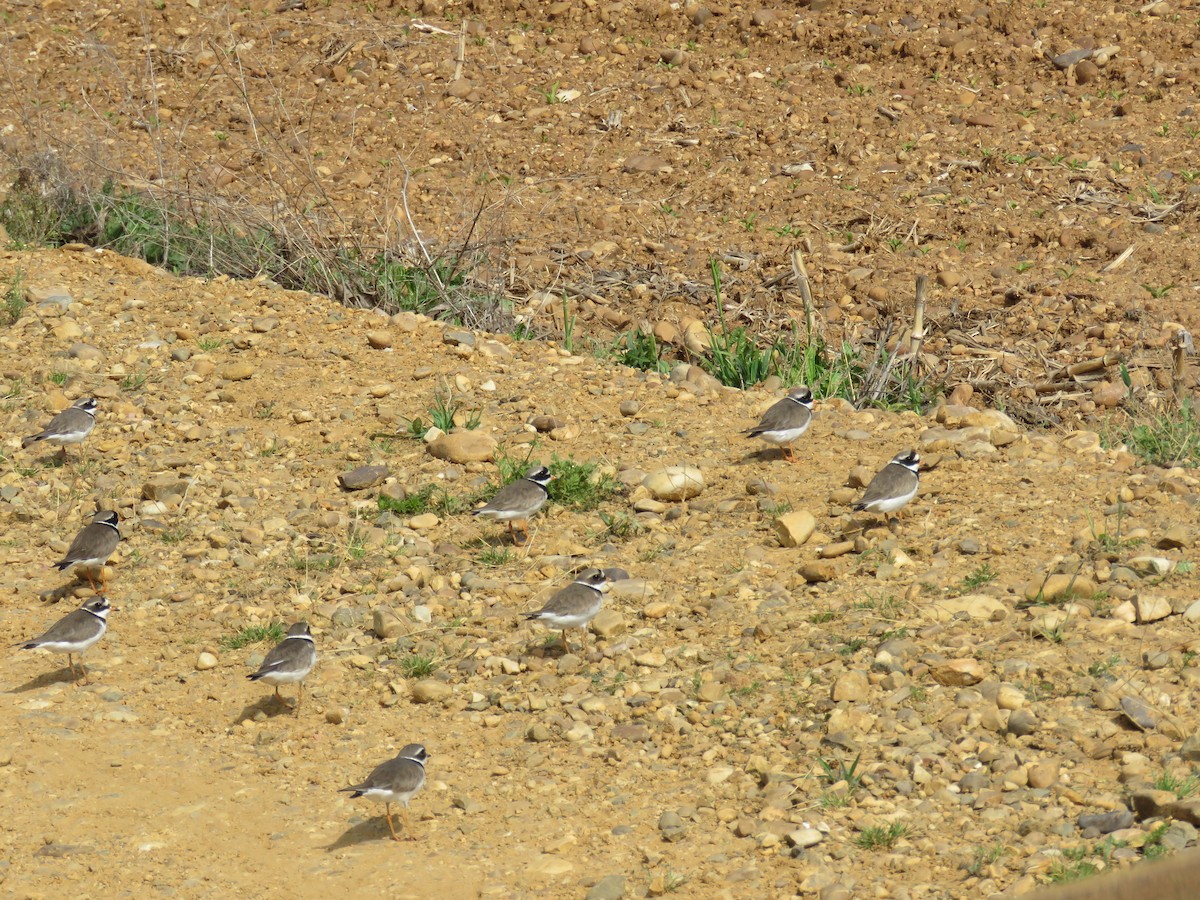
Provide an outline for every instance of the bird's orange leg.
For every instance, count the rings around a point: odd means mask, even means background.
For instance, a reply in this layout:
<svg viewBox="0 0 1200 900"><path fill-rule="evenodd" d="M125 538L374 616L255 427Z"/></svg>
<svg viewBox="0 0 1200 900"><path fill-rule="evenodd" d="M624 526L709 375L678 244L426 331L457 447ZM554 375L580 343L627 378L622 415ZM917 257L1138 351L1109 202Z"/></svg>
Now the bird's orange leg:
<svg viewBox="0 0 1200 900"><path fill-rule="evenodd" d="M385 803L385 817L393 840L399 842L400 840L399 836L396 834L390 812L390 803Z"/></svg>

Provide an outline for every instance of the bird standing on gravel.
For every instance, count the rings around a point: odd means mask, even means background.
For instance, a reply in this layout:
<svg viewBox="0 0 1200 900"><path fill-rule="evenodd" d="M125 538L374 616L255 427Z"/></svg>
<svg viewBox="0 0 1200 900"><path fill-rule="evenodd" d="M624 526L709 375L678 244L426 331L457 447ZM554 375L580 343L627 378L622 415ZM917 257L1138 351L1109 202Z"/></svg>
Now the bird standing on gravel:
<svg viewBox="0 0 1200 900"><path fill-rule="evenodd" d="M592 568L581 572L571 584L553 594L540 610L523 614L526 619L538 621L562 630L563 653L568 651L567 631L571 628L579 628L581 632L581 646L586 647L587 626L601 609L604 594L612 584L609 578L602 570Z"/></svg>
<svg viewBox="0 0 1200 900"><path fill-rule="evenodd" d="M513 543L523 543L528 540L528 521L545 503L548 498L548 485L553 478L546 466L536 466L529 469L523 478L513 481L499 490L485 506L473 511L473 515L489 518L506 523ZM525 536L524 540L518 541L513 529L513 523L520 523Z"/></svg>
<svg viewBox="0 0 1200 900"><path fill-rule="evenodd" d="M99 568L101 577L101 591L106 590L105 565L116 549L121 539L119 528L119 515L114 511L101 511L96 513L91 523L77 533L63 559L52 565L60 571L82 570L92 589L96 592L96 586L92 576L92 571Z"/></svg>
<svg viewBox="0 0 1200 900"><path fill-rule="evenodd" d="M82 653L100 640L107 630L107 616L110 610L110 602L106 597L100 596L88 600L80 607L59 620L42 635L18 645L21 649L43 649L67 654L70 671L78 684L88 684L82 661ZM81 657L78 676L72 659L78 653Z"/></svg>
<svg viewBox="0 0 1200 900"><path fill-rule="evenodd" d="M385 803L385 816L393 840L400 840L394 828L390 812L390 804L397 801L402 804L401 814L408 839L415 840L407 812L409 802L425 783L425 764L429 756L424 745L413 743L403 747L396 757L376 767L362 783L339 789L339 792L350 792L353 798L364 796L370 799Z"/></svg>
<svg viewBox="0 0 1200 900"><path fill-rule="evenodd" d="M851 507L856 511L864 511L881 514L887 519L890 513L896 512L898 520L900 509L913 499L919 487L919 473L920 458L916 450L906 450L898 454L874 476L861 498Z"/></svg>
<svg viewBox="0 0 1200 900"><path fill-rule="evenodd" d="M782 449L785 460L796 462L792 444L808 430L812 420L813 396L810 389L805 386L796 386L785 397L768 408L757 425L745 432L748 437L759 438Z"/></svg>
<svg viewBox="0 0 1200 900"><path fill-rule="evenodd" d="M286 705L279 693L279 685L287 683L298 683L298 692L294 710L297 714L302 700L304 679L315 666L317 655L310 627L306 622L297 622L290 627L285 638L268 653L257 672L247 676L250 681L261 681L274 687L276 701Z"/></svg>
<svg viewBox="0 0 1200 900"><path fill-rule="evenodd" d="M35 443L42 442L59 445L61 458L65 460L67 445L80 443L90 434L95 426L97 402L93 397L84 397L54 416L41 432L25 437L22 441L23 449Z"/></svg>

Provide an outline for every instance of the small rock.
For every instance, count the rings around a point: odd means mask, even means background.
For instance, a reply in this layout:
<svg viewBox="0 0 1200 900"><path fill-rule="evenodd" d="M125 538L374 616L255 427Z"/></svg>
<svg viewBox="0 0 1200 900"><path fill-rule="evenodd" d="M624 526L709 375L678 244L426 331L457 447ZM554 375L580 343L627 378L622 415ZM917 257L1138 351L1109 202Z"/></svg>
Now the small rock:
<svg viewBox="0 0 1200 900"><path fill-rule="evenodd" d="M970 594L957 597L936 599L926 607L926 615L938 622L948 622L963 614L974 620L998 622L1008 616L1008 610L1005 604L996 598L981 594Z"/></svg>
<svg viewBox="0 0 1200 900"><path fill-rule="evenodd" d="M527 730L526 735L527 739L534 742L545 742L551 740L552 735L547 727L540 723L536 723Z"/></svg>
<svg viewBox="0 0 1200 900"><path fill-rule="evenodd" d="M836 576L836 568L831 560L818 560L806 563L800 567L799 573L806 582L811 584L832 581Z"/></svg>
<svg viewBox="0 0 1200 900"><path fill-rule="evenodd" d="M619 406L620 414L626 417L631 417L637 415L640 410L640 403L635 400L624 400Z"/></svg>
<svg viewBox="0 0 1200 900"><path fill-rule="evenodd" d="M1189 761L1196 762L1200 761L1200 732L1196 732L1187 738L1182 744L1179 751L1181 758Z"/></svg>
<svg viewBox="0 0 1200 900"><path fill-rule="evenodd" d="M660 668L666 665L667 660L663 651L657 647L650 650L634 656L634 662L638 665L653 668Z"/></svg>
<svg viewBox="0 0 1200 900"><path fill-rule="evenodd" d="M603 878L590 888L585 896L585 900L621 900L625 895L625 888L626 880L625 876L613 874Z"/></svg>
<svg viewBox="0 0 1200 900"><path fill-rule="evenodd" d="M1172 615L1172 607L1170 602L1166 597L1138 595L1133 601L1136 612L1138 624L1144 624L1160 620Z"/></svg>
<svg viewBox="0 0 1200 900"><path fill-rule="evenodd" d="M496 441L490 435L474 430L470 430L449 434L443 434L428 444L429 453L436 458L459 464L488 461L493 458L497 445Z"/></svg>
<svg viewBox="0 0 1200 900"><path fill-rule="evenodd" d="M219 379L230 381L240 381L250 379L255 373L255 367L248 362L241 361L231 363L218 367L216 374Z"/></svg>
<svg viewBox="0 0 1200 900"><path fill-rule="evenodd" d="M1009 733L1019 737L1031 734L1038 729L1038 721L1034 713L1028 707L1013 711L1008 720L1007 729Z"/></svg>
<svg viewBox="0 0 1200 900"><path fill-rule="evenodd" d="M832 690L831 695L834 702L857 702L866 698L870 686L868 678L866 673L860 670L852 670L841 675L835 680Z"/></svg>
<svg viewBox="0 0 1200 900"><path fill-rule="evenodd" d="M195 666L197 670L202 671L213 669L218 665L218 660L216 656L210 652L204 651L199 654Z"/></svg>
<svg viewBox="0 0 1200 900"><path fill-rule="evenodd" d="M334 707L326 710L325 715L325 720L327 724L336 725L344 724L348 716L348 710L343 707Z"/></svg>
<svg viewBox="0 0 1200 900"><path fill-rule="evenodd" d="M391 640L407 634L409 630L406 622L391 609L381 608L372 611L372 630L378 638L385 640Z"/></svg>
<svg viewBox="0 0 1200 900"><path fill-rule="evenodd" d="M968 686L977 684L985 678L986 674L983 668L976 660L967 658L951 660L934 666L930 672L931 677L938 683L945 686Z"/></svg>
<svg viewBox="0 0 1200 900"><path fill-rule="evenodd" d="M670 466L651 473L644 479L643 484L657 500L676 501L689 499L700 494L705 488L704 476L698 468L687 466Z"/></svg>
<svg viewBox="0 0 1200 900"><path fill-rule="evenodd" d="M1027 600L1039 599L1049 602L1074 598L1090 598L1096 594L1098 589L1094 581L1088 577L1063 574L1054 574L1045 579L1035 578L1026 583L1024 587L1024 595Z"/></svg>
<svg viewBox="0 0 1200 900"><path fill-rule="evenodd" d="M1078 825L1081 830L1094 829L1101 834L1108 834L1123 829L1131 827L1135 821L1133 813L1126 809L1118 809L1105 813L1081 815L1078 820Z"/></svg>
<svg viewBox="0 0 1200 900"><path fill-rule="evenodd" d="M453 693L452 687L447 683L437 679L427 678L416 682L412 687L412 697L415 702L422 703L435 703L442 702L450 698Z"/></svg>
<svg viewBox="0 0 1200 900"><path fill-rule="evenodd" d="M1176 525L1167 530L1155 545L1159 549L1167 550L1188 548L1192 545L1193 539L1188 529L1181 525Z"/></svg>
<svg viewBox="0 0 1200 900"><path fill-rule="evenodd" d="M390 475L390 469L384 465L368 465L358 467L339 475L339 483L344 490L353 491L368 489L378 484Z"/></svg>
<svg viewBox="0 0 1200 900"><path fill-rule="evenodd" d="M816 527L816 518L806 510L797 510L788 513L778 518L775 523L775 530L781 545L785 547L800 547L809 539Z"/></svg>
<svg viewBox="0 0 1200 900"><path fill-rule="evenodd" d="M463 346L473 348L476 343L476 338L474 334L468 331L454 329L443 332L443 342L448 345L455 346Z"/></svg>
<svg viewBox="0 0 1200 900"><path fill-rule="evenodd" d="M412 517L406 523L408 527L418 531L428 530L437 526L441 520L435 513L423 513Z"/></svg>
<svg viewBox="0 0 1200 900"><path fill-rule="evenodd" d="M591 630L599 639L609 640L625 632L626 624L622 615L614 609L601 609L591 623Z"/></svg>
<svg viewBox="0 0 1200 900"><path fill-rule="evenodd" d="M1157 719L1150 707L1143 701L1136 697L1128 696L1121 698L1120 705L1122 712L1135 726L1144 731L1153 730L1157 725Z"/></svg>
<svg viewBox="0 0 1200 900"><path fill-rule="evenodd" d="M1042 762L1030 767L1027 774L1028 784L1035 789L1043 789L1051 787L1058 780L1058 764L1053 762Z"/></svg>
<svg viewBox="0 0 1200 900"><path fill-rule="evenodd" d="M373 349L388 349L393 347L393 337L391 332L380 330L367 331L366 338L369 346Z"/></svg>
<svg viewBox="0 0 1200 900"><path fill-rule="evenodd" d="M1124 564L1134 570L1139 576L1146 577L1164 576L1170 573L1174 565L1171 560L1163 557L1139 556L1129 560Z"/></svg>
<svg viewBox="0 0 1200 900"><path fill-rule="evenodd" d="M658 822L658 827L661 835L667 842L676 842L682 839L687 833L687 826L677 812L668 810L662 813Z"/></svg>
<svg viewBox="0 0 1200 900"><path fill-rule="evenodd" d="M803 828L787 833L787 841L794 847L805 848L814 846L818 844L823 840L824 836L819 830L810 827L808 828Z"/></svg>

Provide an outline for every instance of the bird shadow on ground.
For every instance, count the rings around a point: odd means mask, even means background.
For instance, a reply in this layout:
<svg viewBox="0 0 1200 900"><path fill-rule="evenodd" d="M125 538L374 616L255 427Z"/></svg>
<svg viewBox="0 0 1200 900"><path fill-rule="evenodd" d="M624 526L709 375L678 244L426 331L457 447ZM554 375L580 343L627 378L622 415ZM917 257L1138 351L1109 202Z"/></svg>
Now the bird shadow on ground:
<svg viewBox="0 0 1200 900"><path fill-rule="evenodd" d="M44 672L21 685L11 688L7 693L22 693L46 688L58 683L74 683L75 677L69 666L48 672Z"/></svg>
<svg viewBox="0 0 1200 900"><path fill-rule="evenodd" d="M366 819L351 826L331 844L324 848L328 852L332 852L361 844L370 842L383 841L392 842L387 829L386 819L382 816L377 816Z"/></svg>
<svg viewBox="0 0 1200 900"><path fill-rule="evenodd" d="M295 708L284 701L276 699L274 694L272 693L244 707L241 713L234 718L233 724L239 724L247 719L255 719L260 712L269 718L292 714Z"/></svg>

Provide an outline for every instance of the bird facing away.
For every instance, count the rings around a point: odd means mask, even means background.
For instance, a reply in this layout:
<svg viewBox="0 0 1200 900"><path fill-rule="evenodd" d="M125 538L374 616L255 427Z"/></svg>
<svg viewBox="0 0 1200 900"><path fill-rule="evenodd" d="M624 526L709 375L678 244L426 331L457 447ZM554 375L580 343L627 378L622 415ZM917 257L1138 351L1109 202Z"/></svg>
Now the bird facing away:
<svg viewBox="0 0 1200 900"><path fill-rule="evenodd" d="M317 658L314 640L307 622L297 622L290 627L285 638L269 652L256 672L247 676L250 681L261 681L274 687L276 701L286 705L279 693L280 684L298 683L297 699L293 708L298 714L303 694L303 682L315 665Z"/></svg>
<svg viewBox="0 0 1200 900"><path fill-rule="evenodd" d="M526 619L538 621L562 630L562 641L564 653L568 651L567 631L573 627L581 630L581 645L586 647L587 626L601 608L604 593L608 591L611 581L605 573L598 569L593 568L582 571L571 584L556 592L539 611L524 613Z"/></svg>
<svg viewBox="0 0 1200 900"><path fill-rule="evenodd" d="M874 476L861 498L851 507L856 511L864 511L881 514L886 518L895 511L899 517L899 510L914 497L918 490L920 457L915 450L906 450L898 454Z"/></svg>
<svg viewBox="0 0 1200 900"><path fill-rule="evenodd" d="M548 485L553 478L546 466L536 466L529 469L524 477L510 483L499 490L486 505L473 511L473 515L489 518L506 523L510 536L515 543L525 543L517 540L513 527L514 522L519 522L526 541L528 537L527 522L545 503L548 498Z"/></svg>
<svg viewBox="0 0 1200 900"><path fill-rule="evenodd" d="M362 783L339 789L339 792L350 792L353 798L362 796L385 803L385 814L392 839L396 841L400 840L394 828L390 812L391 802L401 802L401 812L406 834L411 841L416 839L410 824L407 810L409 802L425 783L425 764L429 756L424 745L413 743L403 747L396 757L376 767Z"/></svg>
<svg viewBox="0 0 1200 900"><path fill-rule="evenodd" d="M101 591L106 590L105 565L116 549L121 539L119 528L119 515L114 511L101 511L96 513L91 522L77 533L63 559L53 564L53 567L61 571L82 570L94 592L96 588L91 572L95 569L100 569L101 579Z"/></svg>
<svg viewBox="0 0 1200 900"><path fill-rule="evenodd" d="M813 395L807 386L796 386L786 396L768 408L757 425L745 432L748 437L761 439L773 445L780 447L785 458L792 462L796 461L792 447L792 443L801 437L808 429L812 420Z"/></svg>
<svg viewBox="0 0 1200 900"><path fill-rule="evenodd" d="M25 437L22 441L23 449L39 441L59 445L61 457L65 460L67 445L80 443L89 435L95 425L97 402L93 397L85 397L77 400L74 404L55 415L41 432Z"/></svg>
<svg viewBox="0 0 1200 900"><path fill-rule="evenodd" d="M40 636L17 645L22 649L43 649L68 654L69 667L77 684L88 684L81 655L105 634L107 627L107 617L110 610L109 600L102 595L87 600L84 604L61 619ZM78 675L73 661L74 654L79 654L81 658Z"/></svg>

